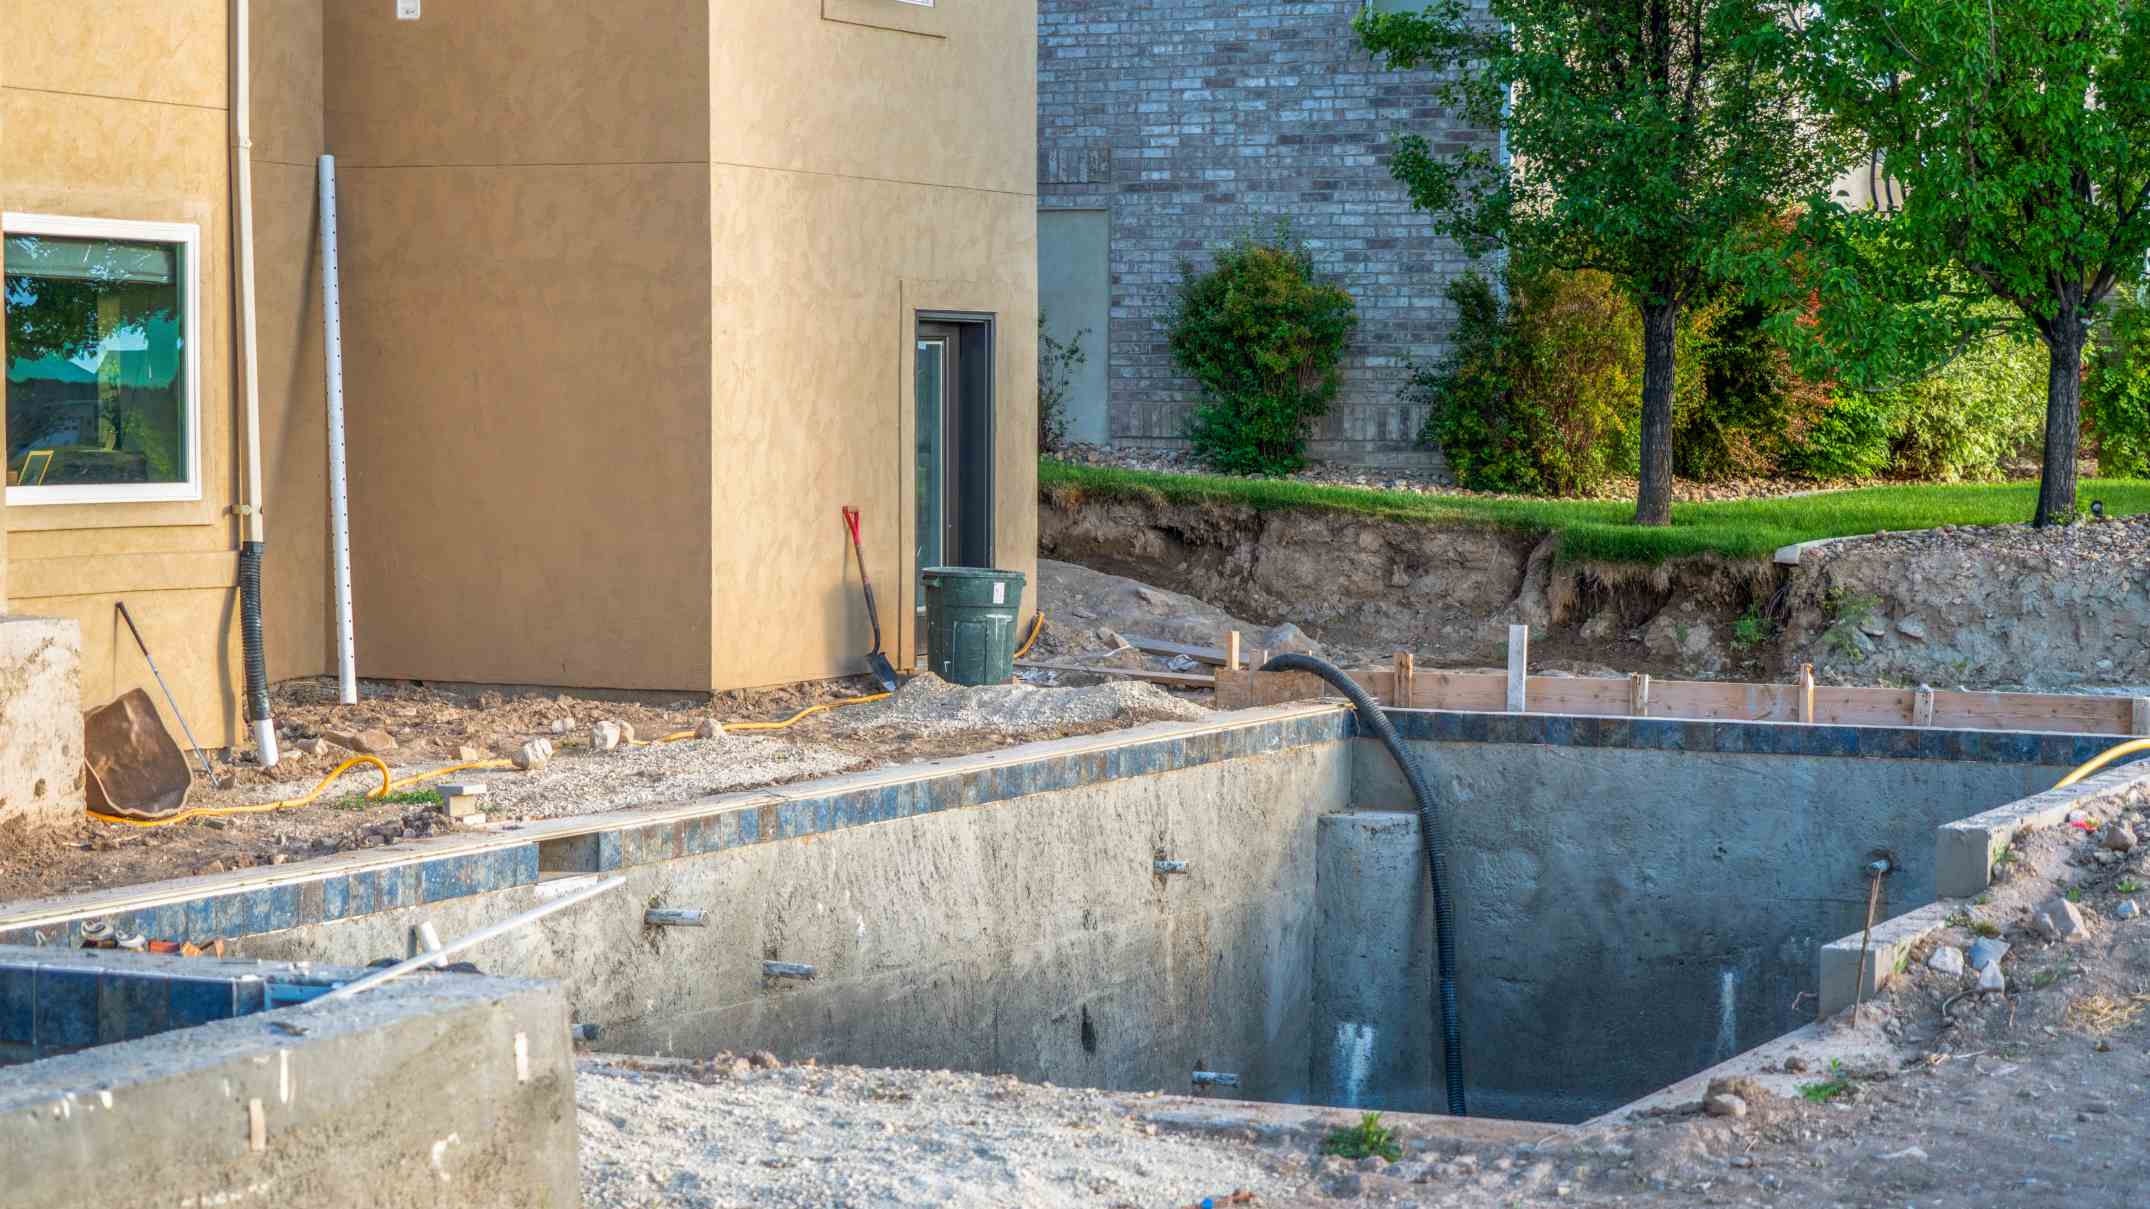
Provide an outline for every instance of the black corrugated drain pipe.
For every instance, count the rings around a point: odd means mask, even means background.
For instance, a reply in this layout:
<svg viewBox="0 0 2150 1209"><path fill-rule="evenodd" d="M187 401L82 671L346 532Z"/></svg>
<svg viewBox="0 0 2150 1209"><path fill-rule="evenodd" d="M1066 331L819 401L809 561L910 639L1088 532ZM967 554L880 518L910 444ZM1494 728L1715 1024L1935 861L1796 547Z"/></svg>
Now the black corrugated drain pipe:
<svg viewBox="0 0 2150 1209"><path fill-rule="evenodd" d="M242 541L239 556L239 575L241 631L248 717L254 728L258 758L264 767L276 765L279 758L269 695L262 625L261 571L264 542Z"/></svg>
<svg viewBox="0 0 2150 1209"><path fill-rule="evenodd" d="M1455 984L1456 948L1451 899L1446 886L1444 850L1436 824L1437 814L1431 789L1380 706L1349 675L1325 660L1305 654L1285 654L1272 657L1260 671L1303 671L1317 675L1349 699L1362 726L1379 738L1403 773L1417 804L1423 849L1433 897L1436 927L1438 1021L1442 1040L1448 1111L1453 1116L1467 1116Z"/></svg>

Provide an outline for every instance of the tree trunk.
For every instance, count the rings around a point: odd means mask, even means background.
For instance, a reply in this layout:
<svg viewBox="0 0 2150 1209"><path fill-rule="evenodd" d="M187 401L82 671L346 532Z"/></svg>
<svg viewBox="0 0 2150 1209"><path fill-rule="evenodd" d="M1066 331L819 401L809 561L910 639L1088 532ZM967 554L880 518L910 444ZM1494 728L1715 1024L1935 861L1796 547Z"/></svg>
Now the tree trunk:
<svg viewBox="0 0 2150 1209"><path fill-rule="evenodd" d="M2049 338L2049 372L2041 483L2034 526L2068 523L2075 515L2077 495L2081 368L2085 338L2084 327L2071 307L2054 319Z"/></svg>
<svg viewBox="0 0 2150 1209"><path fill-rule="evenodd" d="M1653 302L1643 305L1644 368L1642 394L1642 424L1640 438L1640 468L1636 523L1644 525L1667 525L1671 523L1672 469L1672 426L1675 371L1675 351L1678 304Z"/></svg>

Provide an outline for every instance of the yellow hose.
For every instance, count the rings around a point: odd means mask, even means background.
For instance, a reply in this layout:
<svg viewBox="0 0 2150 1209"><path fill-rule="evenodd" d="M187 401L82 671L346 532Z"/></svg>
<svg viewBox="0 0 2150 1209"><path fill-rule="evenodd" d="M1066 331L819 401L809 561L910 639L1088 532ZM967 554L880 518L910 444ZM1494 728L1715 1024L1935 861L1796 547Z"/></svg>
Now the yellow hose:
<svg viewBox="0 0 2150 1209"><path fill-rule="evenodd" d="M1014 659L1020 659L1025 656L1040 636L1044 619L1044 614L1041 608L1034 615L1034 620L1028 637L1013 655Z"/></svg>
<svg viewBox="0 0 2150 1209"><path fill-rule="evenodd" d="M2079 766L2055 784L2056 789L2070 786L2122 757L2139 752L2150 751L2150 738L2139 738L2120 743Z"/></svg>
<svg viewBox="0 0 2150 1209"><path fill-rule="evenodd" d="M103 821L141 828L169 826L195 818L261 813L302 806L310 803L320 795L348 769L361 764L370 764L380 771L383 783L377 790L369 791L366 796L378 799L390 793L396 784L385 762L373 755L356 755L344 761L331 771L310 791L298 798L248 805L216 807L192 807L167 817L150 820L143 820L88 810L90 817ZM419 776L439 775L434 773Z"/></svg>
<svg viewBox="0 0 2150 1209"><path fill-rule="evenodd" d="M394 778L386 764L374 755L355 755L329 772L313 789L300 797L250 805L215 807L192 807L165 818L143 820L88 810L89 816L102 821L143 828L169 826L196 818L261 813L301 807L315 800L348 769L363 763L379 768L383 784L364 796L376 800L400 789L461 771L496 770L514 767L511 760L497 758L462 763ZM882 692L822 703L803 709L782 721L724 723L722 728L726 733L782 731L815 714L837 708L889 699L894 694ZM1029 636L1016 653L1017 659L1027 652L1041 634L1044 616L1041 610L1035 615ZM697 737L695 730L682 730L633 745L640 746L677 742Z"/></svg>

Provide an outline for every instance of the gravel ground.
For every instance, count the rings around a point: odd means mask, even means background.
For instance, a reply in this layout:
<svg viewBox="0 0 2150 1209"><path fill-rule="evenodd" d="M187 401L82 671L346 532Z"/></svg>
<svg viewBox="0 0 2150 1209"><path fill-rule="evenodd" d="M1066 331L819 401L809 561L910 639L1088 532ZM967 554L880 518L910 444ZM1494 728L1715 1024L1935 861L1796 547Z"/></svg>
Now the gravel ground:
<svg viewBox="0 0 2150 1209"><path fill-rule="evenodd" d="M846 709L831 725L835 733L862 737L892 732L910 735L1029 735L1044 730L1108 723L1128 725L1167 720L1198 721L1210 711L1145 681L1119 681L1080 688L1038 688L1024 683L970 688L949 684L931 673L921 673L903 686L892 700Z"/></svg>
<svg viewBox="0 0 2150 1209"><path fill-rule="evenodd" d="M554 761L539 773L504 772L479 774L474 778L488 783L486 810L491 814L544 819L656 806L737 790L829 775L861 767L868 762L855 755L825 747L751 735L724 735L711 739L691 739Z"/></svg>
<svg viewBox="0 0 2150 1209"><path fill-rule="evenodd" d="M640 1069L630 1061L585 1060L576 1075L586 1209L724 1209L746 1205L864 1208L926 1206L978 1209L1187 1205L1245 1190L1267 1197L1290 1189L1289 1163L1254 1149L1164 1135L1130 1116L1120 1096L1021 1083L1011 1078L937 1072L802 1066L763 1069L729 1059L701 1066Z"/></svg>

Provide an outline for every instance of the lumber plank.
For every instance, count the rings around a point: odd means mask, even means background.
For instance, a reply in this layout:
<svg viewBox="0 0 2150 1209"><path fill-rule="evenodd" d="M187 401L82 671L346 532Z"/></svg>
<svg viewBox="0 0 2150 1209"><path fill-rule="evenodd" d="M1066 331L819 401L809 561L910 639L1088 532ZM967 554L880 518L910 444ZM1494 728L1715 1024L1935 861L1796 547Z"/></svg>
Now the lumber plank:
<svg viewBox="0 0 2150 1209"><path fill-rule="evenodd" d="M1039 661L1017 660L1015 667L1097 675L1106 677L1139 679L1172 687L1209 689L1218 686L1214 676L1189 673L1181 673Z"/></svg>
<svg viewBox="0 0 2150 1209"><path fill-rule="evenodd" d="M1219 648L1192 644L1188 644L1130 634L1123 636L1131 646L1143 653L1168 656L1184 656L1212 666L1226 665L1227 651Z"/></svg>
<svg viewBox="0 0 2150 1209"><path fill-rule="evenodd" d="M1399 649L1393 655L1391 691L1386 699L1395 707L1410 708L1415 698L1415 659L1410 652Z"/></svg>
<svg viewBox="0 0 2150 1209"><path fill-rule="evenodd" d="M1568 677L1534 676L1527 679L1528 712L1555 714L1591 715L1620 715L1629 712L1631 689L1629 681L1595 677Z"/></svg>
<svg viewBox="0 0 2150 1209"><path fill-rule="evenodd" d="M1639 717L1648 716L1650 709L1651 677L1646 673L1633 673L1630 677L1630 715Z"/></svg>

